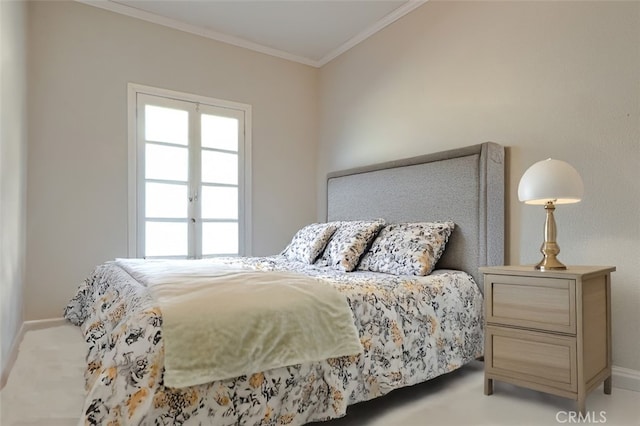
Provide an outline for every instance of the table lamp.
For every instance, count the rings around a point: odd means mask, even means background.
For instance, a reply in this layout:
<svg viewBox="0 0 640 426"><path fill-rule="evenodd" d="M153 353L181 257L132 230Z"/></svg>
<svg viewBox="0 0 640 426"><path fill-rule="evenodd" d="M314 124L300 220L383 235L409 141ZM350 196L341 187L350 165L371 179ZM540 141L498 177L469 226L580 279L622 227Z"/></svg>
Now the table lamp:
<svg viewBox="0 0 640 426"><path fill-rule="evenodd" d="M542 271L551 270L565 270L566 266L557 259L560 250L556 240L556 225L553 213L555 209L555 204L566 204L580 202L584 191L582 179L576 170L569 164L563 161L549 158L549 159L537 162L527 169L521 178L518 188L518 199L526 204L543 205L547 214L544 229L544 241L540 250L544 257L534 268Z"/></svg>

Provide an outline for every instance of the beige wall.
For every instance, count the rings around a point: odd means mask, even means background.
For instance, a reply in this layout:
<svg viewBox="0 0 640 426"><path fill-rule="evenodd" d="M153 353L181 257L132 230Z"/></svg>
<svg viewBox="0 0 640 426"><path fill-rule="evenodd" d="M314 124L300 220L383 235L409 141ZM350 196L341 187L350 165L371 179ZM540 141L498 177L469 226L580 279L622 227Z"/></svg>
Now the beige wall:
<svg viewBox="0 0 640 426"><path fill-rule="evenodd" d="M25 233L26 148L27 144L26 103L26 8L23 2L8 2L0 1L0 51L1 57L0 80L0 370L4 379L9 354L23 320Z"/></svg>
<svg viewBox="0 0 640 426"><path fill-rule="evenodd" d="M315 194L317 127L317 69L261 54L74 2L29 2L29 121L26 320L58 317L77 287L98 263L127 255L127 83L131 82L249 104L253 106L253 177L253 255L264 255L279 252L299 227L314 220L316 212Z"/></svg>
<svg viewBox="0 0 640 426"><path fill-rule="evenodd" d="M574 165L582 175L586 187L583 203L559 206L556 211L560 260L568 264L615 265L619 269L613 275L613 364L640 371L640 329L640 171L640 2L444 2L430 1L320 69L320 133L318 169L318 217L324 217L325 199L324 175L329 171L491 141L508 146L507 211L508 263L537 263L544 219L543 209L518 203L516 191L521 174L534 162L550 157L564 160Z"/></svg>

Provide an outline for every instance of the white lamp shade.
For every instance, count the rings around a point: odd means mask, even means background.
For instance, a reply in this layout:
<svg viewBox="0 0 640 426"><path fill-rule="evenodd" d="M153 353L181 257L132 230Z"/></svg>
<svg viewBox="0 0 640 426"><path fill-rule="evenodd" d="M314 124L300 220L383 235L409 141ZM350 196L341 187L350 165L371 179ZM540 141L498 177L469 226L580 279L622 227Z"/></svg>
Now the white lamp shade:
<svg viewBox="0 0 640 426"><path fill-rule="evenodd" d="M536 163L527 169L521 178L518 188L518 196L519 200L528 204L538 204L543 205L552 200L556 204L566 204L579 202L583 196L584 188L582 180L578 172L569 164L561 160L547 159Z"/></svg>

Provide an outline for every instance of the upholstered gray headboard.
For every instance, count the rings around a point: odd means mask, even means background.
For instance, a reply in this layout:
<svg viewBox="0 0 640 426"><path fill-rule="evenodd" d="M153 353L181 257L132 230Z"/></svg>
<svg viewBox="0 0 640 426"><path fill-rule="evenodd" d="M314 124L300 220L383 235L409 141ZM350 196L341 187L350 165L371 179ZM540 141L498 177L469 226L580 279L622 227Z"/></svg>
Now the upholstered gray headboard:
<svg viewBox="0 0 640 426"><path fill-rule="evenodd" d="M482 277L478 270L480 266L504 264L504 148L497 144L488 142L478 145L342 171L332 172L327 176L327 221L384 218L388 223L451 220L457 225L436 268L462 269L469 272L482 287Z"/></svg>

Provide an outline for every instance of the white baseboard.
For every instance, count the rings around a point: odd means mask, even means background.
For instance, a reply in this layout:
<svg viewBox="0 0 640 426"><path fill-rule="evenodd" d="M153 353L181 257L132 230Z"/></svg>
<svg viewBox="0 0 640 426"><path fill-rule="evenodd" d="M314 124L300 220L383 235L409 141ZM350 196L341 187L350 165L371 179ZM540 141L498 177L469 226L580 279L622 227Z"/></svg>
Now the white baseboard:
<svg viewBox="0 0 640 426"><path fill-rule="evenodd" d="M52 327L63 325L69 322L63 318L54 318L50 319L26 321L22 323L20 328L14 339L3 370L0 376L0 390L3 389L7 382L11 370L18 356L19 351L19 347L27 331L37 330Z"/></svg>
<svg viewBox="0 0 640 426"><path fill-rule="evenodd" d="M616 366L612 366L612 386L616 388L625 389L640 392L640 371L625 368Z"/></svg>
<svg viewBox="0 0 640 426"><path fill-rule="evenodd" d="M6 361L2 367L3 368L2 372L0 376L0 390L3 389L7 382L9 374L12 369L13 365L17 359L19 346L24 336L25 332L25 325L23 321L13 341L9 352Z"/></svg>
<svg viewBox="0 0 640 426"><path fill-rule="evenodd" d="M25 332L28 331L37 330L69 324L69 321L63 318L49 318L51 319L37 320L25 321L24 324Z"/></svg>

